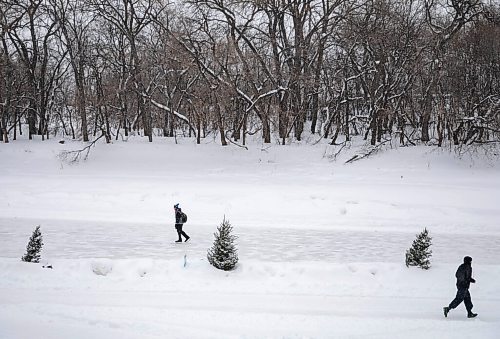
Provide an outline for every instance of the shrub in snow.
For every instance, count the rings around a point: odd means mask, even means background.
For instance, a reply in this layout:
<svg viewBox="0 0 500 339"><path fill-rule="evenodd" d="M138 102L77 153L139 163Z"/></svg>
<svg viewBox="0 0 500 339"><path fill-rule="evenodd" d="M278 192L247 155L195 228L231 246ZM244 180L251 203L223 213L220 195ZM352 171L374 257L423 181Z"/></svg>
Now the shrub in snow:
<svg viewBox="0 0 500 339"><path fill-rule="evenodd" d="M26 253L22 256L22 261L38 263L40 259L40 253L42 248L43 242L42 235L40 230L40 226L38 225L31 236L27 245L26 249Z"/></svg>
<svg viewBox="0 0 500 339"><path fill-rule="evenodd" d="M219 269L227 271L232 270L236 265L238 261L237 251L234 242L237 237L232 234L232 227L230 223L225 218L221 224L217 229L217 233L214 233L215 238L213 246L208 250L207 258L210 264Z"/></svg>
<svg viewBox="0 0 500 339"><path fill-rule="evenodd" d="M432 255L432 250L430 249L431 243L432 238L430 237L426 228L417 236L417 238L413 242L411 247L406 252L406 266L418 266L423 269L430 269L430 258Z"/></svg>

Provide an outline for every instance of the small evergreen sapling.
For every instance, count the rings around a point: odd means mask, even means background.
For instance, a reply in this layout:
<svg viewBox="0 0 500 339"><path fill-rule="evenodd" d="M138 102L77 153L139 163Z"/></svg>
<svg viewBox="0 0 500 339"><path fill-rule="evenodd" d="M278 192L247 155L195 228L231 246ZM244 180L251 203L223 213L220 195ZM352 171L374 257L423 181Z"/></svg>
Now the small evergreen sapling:
<svg viewBox="0 0 500 339"><path fill-rule="evenodd" d="M215 239L212 247L208 251L207 257L210 264L219 269L227 271L232 270L236 265L238 261L237 249L236 248L234 242L237 237L232 234L232 226L225 218L218 228L216 233L214 233Z"/></svg>
<svg viewBox="0 0 500 339"><path fill-rule="evenodd" d="M417 237L413 242L411 247L406 252L406 266L418 266L423 269L430 269L430 258L432 255L432 251L430 248L432 239L429 235L428 231L425 227L424 229Z"/></svg>
<svg viewBox="0 0 500 339"><path fill-rule="evenodd" d="M26 252L22 258L22 261L38 263L40 259L40 252L42 248L43 244L41 231L40 230L40 226L38 225L31 236L28 243L26 248Z"/></svg>

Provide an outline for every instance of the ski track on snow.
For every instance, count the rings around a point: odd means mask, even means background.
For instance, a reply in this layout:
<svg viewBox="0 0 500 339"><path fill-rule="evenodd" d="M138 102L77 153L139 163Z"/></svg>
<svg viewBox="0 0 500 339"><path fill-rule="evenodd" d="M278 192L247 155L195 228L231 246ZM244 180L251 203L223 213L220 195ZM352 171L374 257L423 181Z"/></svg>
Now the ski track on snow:
<svg viewBox="0 0 500 339"><path fill-rule="evenodd" d="M192 237L188 243L176 244L176 233L173 225L158 225L131 223L107 223L87 221L51 221L40 221L45 243L41 257L57 259L84 258L110 258L115 259L130 258L175 259L187 254L194 257L205 257L208 248L212 245L215 228L207 225L186 224L183 229ZM415 235L410 232L344 230L334 229L330 231L313 229L259 228L238 227L233 225L240 257L254 260L273 261L320 261L344 263L354 262L399 262L403 260L406 249L410 247ZM462 253L474 253L475 260L484 264L497 264L499 260L500 236L443 233L433 234L433 262L458 263L462 258L457 256L456 248ZM33 220L18 218L0 218L0 257L16 258L21 256L33 227Z"/></svg>

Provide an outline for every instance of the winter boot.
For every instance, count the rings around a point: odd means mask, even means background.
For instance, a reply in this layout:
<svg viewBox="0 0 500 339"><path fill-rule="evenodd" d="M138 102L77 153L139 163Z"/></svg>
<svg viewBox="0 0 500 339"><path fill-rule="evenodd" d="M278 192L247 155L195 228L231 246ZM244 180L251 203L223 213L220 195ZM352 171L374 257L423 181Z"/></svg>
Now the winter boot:
<svg viewBox="0 0 500 339"><path fill-rule="evenodd" d="M467 317L470 318L475 318L478 314L471 312L469 313L468 313Z"/></svg>
<svg viewBox="0 0 500 339"><path fill-rule="evenodd" d="M185 242L186 242L190 239L189 235L187 238L186 236Z"/></svg>
<svg viewBox="0 0 500 339"><path fill-rule="evenodd" d="M450 310L450 308L448 307L443 307L444 315L446 318L448 314Z"/></svg>
<svg viewBox="0 0 500 339"><path fill-rule="evenodd" d="M182 240L180 239L174 242L178 243L182 242Z"/></svg>

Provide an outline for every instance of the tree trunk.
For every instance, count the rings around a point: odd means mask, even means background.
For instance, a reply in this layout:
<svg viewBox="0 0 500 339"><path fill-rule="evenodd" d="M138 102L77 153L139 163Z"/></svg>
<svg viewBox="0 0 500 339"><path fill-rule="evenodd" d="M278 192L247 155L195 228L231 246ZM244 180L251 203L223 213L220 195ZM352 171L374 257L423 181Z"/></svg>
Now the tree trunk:
<svg viewBox="0 0 500 339"><path fill-rule="evenodd" d="M443 137L443 123L441 115L442 114L438 115L437 129L438 139L438 147L442 147Z"/></svg>
<svg viewBox="0 0 500 339"><path fill-rule="evenodd" d="M217 106L216 113L217 111L217 119L221 141L222 146L227 146L227 142L225 136L224 124L223 119L221 112L220 104L215 105Z"/></svg>
<svg viewBox="0 0 500 339"><path fill-rule="evenodd" d="M199 116L196 116L197 135L197 144L200 144L201 142L201 120Z"/></svg>
<svg viewBox="0 0 500 339"><path fill-rule="evenodd" d="M0 130L2 134L3 138L3 142L5 143L9 143L8 133L7 131L5 119L5 115L3 113L2 116L0 120Z"/></svg>
<svg viewBox="0 0 500 339"><path fill-rule="evenodd" d="M374 110L372 118L370 125L371 133L371 137L370 144L372 145L376 145L378 128L378 112L375 110Z"/></svg>
<svg viewBox="0 0 500 339"><path fill-rule="evenodd" d="M271 143L271 132L268 114L266 112L264 116L263 114L262 124L263 130L263 135L264 143Z"/></svg>
<svg viewBox="0 0 500 339"><path fill-rule="evenodd" d="M289 95L287 90L283 95L284 96L278 100L280 100L278 110L279 108L278 114L279 139L283 139L283 145L287 136L288 124L288 99Z"/></svg>
<svg viewBox="0 0 500 339"><path fill-rule="evenodd" d="M295 137L297 141L301 141L301 137L304 129L304 118L305 118L303 110L301 108L301 104L300 93L298 89L296 89L295 93L293 96L295 97L294 102L293 108L294 120L294 131Z"/></svg>
<svg viewBox="0 0 500 339"><path fill-rule="evenodd" d="M18 115L18 111L17 107L14 111L14 124L13 129L14 131L13 136L13 140L16 140L17 138L17 131ZM21 128L21 126L19 123L19 127Z"/></svg>
<svg viewBox="0 0 500 339"><path fill-rule="evenodd" d="M36 108L34 104L33 105L33 100L30 100L30 102L28 110L28 122L29 136L29 140L32 140L33 138L32 136L37 134L36 121L37 121L36 116Z"/></svg>
<svg viewBox="0 0 500 339"><path fill-rule="evenodd" d="M84 86L83 85L82 80L78 80L80 81L77 81L77 97L78 113L81 119L81 130L84 143L89 141L89 139L87 127L86 105Z"/></svg>
<svg viewBox="0 0 500 339"><path fill-rule="evenodd" d="M349 97L347 89L348 89L347 83L348 82L344 81L344 91L346 103L345 114L345 133L346 141L349 141L350 139L349 119Z"/></svg>
<svg viewBox="0 0 500 339"><path fill-rule="evenodd" d="M245 114L243 119L244 119L243 123L242 132L242 141L243 145L246 145L246 138L247 124L248 114Z"/></svg>
<svg viewBox="0 0 500 339"><path fill-rule="evenodd" d="M430 141L429 132L430 112L426 109L423 114L422 116L421 127L421 141L426 142Z"/></svg>

